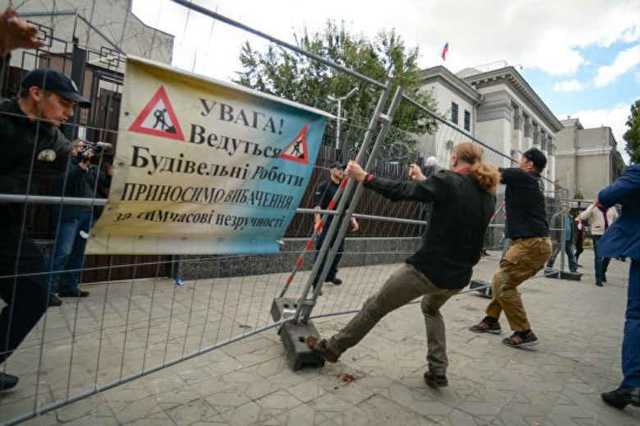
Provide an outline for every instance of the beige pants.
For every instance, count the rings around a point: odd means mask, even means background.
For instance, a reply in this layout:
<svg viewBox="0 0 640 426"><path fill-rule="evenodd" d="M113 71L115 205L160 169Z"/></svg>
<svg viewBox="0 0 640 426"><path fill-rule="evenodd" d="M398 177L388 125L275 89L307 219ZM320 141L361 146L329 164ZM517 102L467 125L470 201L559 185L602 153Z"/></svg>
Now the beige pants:
<svg viewBox="0 0 640 426"><path fill-rule="evenodd" d="M444 289L437 287L423 274L410 265L405 264L394 272L379 291L365 302L363 307L342 330L329 339L329 349L339 354L354 346L388 313L405 305L420 296L424 296L421 305L425 320L428 345L427 359L430 371L435 374L445 374L448 364L446 349L446 338L444 322L439 310L442 305L452 296L461 291Z"/></svg>
<svg viewBox="0 0 640 426"><path fill-rule="evenodd" d="M512 331L522 331L531 329L520 294L517 287L542 269L551 253L551 246L548 238L528 238L514 240L500 262L500 269L494 274L492 282L493 299L486 310L486 315L495 318L499 318L502 311L504 311Z"/></svg>

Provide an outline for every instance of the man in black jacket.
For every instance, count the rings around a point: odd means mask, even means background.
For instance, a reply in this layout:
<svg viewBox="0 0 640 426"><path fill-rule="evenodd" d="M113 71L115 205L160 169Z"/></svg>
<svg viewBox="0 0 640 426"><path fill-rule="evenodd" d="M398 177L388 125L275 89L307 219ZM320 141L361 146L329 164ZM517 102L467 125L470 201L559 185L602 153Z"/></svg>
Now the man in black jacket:
<svg viewBox="0 0 640 426"><path fill-rule="evenodd" d="M330 339L317 340L313 337L307 337L307 345L327 361L335 363L343 352L357 344L383 316L420 296L424 296L421 307L425 317L428 345L428 359L429 369L424 375L425 382L434 388L448 385L446 374L448 363L446 352L445 327L439 310L444 303L469 283L474 265L479 261L485 232L495 207L496 198L494 193L498 180L497 170L481 162L482 150L469 142L455 146L451 161L451 171L442 170L426 180L419 167L413 164L409 173L414 182L400 181L378 177L368 174L355 162L350 162L347 168L347 175L391 200L410 200L433 203L431 223L423 238L423 245L401 268L394 272L377 293L366 301L362 309L346 326Z"/></svg>
<svg viewBox="0 0 640 426"><path fill-rule="evenodd" d="M541 151L533 147L523 154L518 168L501 169L501 183L506 185L505 199L506 217L506 237L511 240L511 244L500 262L500 268L494 275L492 283L492 293L493 299L487 308L485 318L469 329L474 332L500 334L501 328L498 320L503 310L514 333L502 341L505 345L513 347L528 347L538 343L538 337L532 332L522 300L517 288L521 284L541 270L551 254L551 249L543 189L540 175L546 166L547 159Z"/></svg>
<svg viewBox="0 0 640 426"><path fill-rule="evenodd" d="M0 193L25 194L38 193L37 185L47 170L65 171L71 143L63 136L58 127L72 116L75 105L88 106L89 102L80 95L74 83L61 73L51 70L36 70L29 73L23 80L18 98L0 100L0 142L2 149L0 160ZM45 260L25 227L25 205L0 203L0 296L7 304L0 313L0 365L10 356L46 311L48 303L48 297ZM12 49L38 47L35 27L16 17L14 12L9 10L0 14L0 55L2 60ZM0 371L0 390L10 389L17 384L18 378ZM28 273L44 273L40 275L22 275Z"/></svg>

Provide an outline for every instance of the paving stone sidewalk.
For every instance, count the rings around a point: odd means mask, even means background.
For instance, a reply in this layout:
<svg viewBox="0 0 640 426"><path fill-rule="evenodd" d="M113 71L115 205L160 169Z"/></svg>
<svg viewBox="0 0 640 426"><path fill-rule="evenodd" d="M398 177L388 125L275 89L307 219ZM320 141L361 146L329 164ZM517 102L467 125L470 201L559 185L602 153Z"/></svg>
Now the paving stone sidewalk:
<svg viewBox="0 0 640 426"><path fill-rule="evenodd" d="M640 409L630 408L622 412L605 406L599 399L600 392L614 388L620 380L620 353L628 271L628 264L613 260L607 285L601 289L593 285L592 267L586 267L582 282L562 281L537 277L524 286L523 293L532 324L541 341L536 350L526 351L508 348L502 345L498 336L476 335L467 331L468 326L481 318L488 300L469 294L456 296L442 309L447 326L450 365L448 389L432 390L423 384L426 340L423 319L418 305L406 306L389 315L356 347L344 354L339 363L317 370L289 371L282 346L274 330L266 332L80 401L25 423L31 425L77 424L222 425L505 425L640 425ZM329 335L347 322L349 315L315 321L322 334ZM475 273L477 278L489 279L497 264L497 252L482 260ZM338 295L350 286L347 279L343 286L326 288L327 297ZM592 264L591 252L586 252L581 259L585 266ZM398 266L389 264L381 270L388 275ZM509 328L503 318L503 330Z"/></svg>

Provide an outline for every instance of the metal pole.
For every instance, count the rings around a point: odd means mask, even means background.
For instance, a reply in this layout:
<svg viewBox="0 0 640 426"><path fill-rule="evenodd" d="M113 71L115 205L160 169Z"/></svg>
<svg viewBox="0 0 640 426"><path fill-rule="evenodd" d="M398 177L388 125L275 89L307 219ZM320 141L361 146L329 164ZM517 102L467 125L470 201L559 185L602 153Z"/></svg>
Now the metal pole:
<svg viewBox="0 0 640 426"><path fill-rule="evenodd" d="M340 218L346 209L346 206L355 185L351 179L348 183L336 209L336 217L332 221L328 229L324 240L318 253L310 274L298 303L298 308L294 321L299 322L302 314L302 310L306 303L311 305L304 308L306 312L310 312L314 304L314 300L307 301L306 297L311 287L321 271L320 269L324 262L332 241L338 229L338 223ZM380 96L364 135L363 142L357 157L357 161L361 159L365 156L375 130L382 113L383 108L389 95L390 87L388 83ZM308 317L307 313L304 317Z"/></svg>
<svg viewBox="0 0 640 426"><path fill-rule="evenodd" d="M336 142L335 144L336 150L340 150L341 125L342 120L342 102L348 99L358 91L358 87L354 87L345 95L341 97L335 97L330 95L327 97L330 101L337 102L337 111L336 134Z"/></svg>
<svg viewBox="0 0 640 426"><path fill-rule="evenodd" d="M342 98L338 98L337 103L338 101L337 112L336 133L336 150L338 151L340 148L340 137L341 123L342 117L341 112Z"/></svg>
<svg viewBox="0 0 640 426"><path fill-rule="evenodd" d="M311 299L305 299L311 286L312 280L309 281L298 304L295 320L298 321L306 322L309 317L321 290L324 281L327 276L333 260L336 256L350 224L350 220L363 191L363 183L358 183L352 198L349 201L349 196L351 192L345 194L345 197L341 201L341 205L349 203L348 209L346 211L343 218L340 222L340 227L336 236L335 240L322 264L323 268L320 274L317 278L317 284ZM394 113L402 99L402 90L399 86L396 91L386 114L380 117L382 126L377 136L365 168L370 168L373 164L376 152L384 139L391 122ZM364 143L356 159L357 163L362 163L363 158L366 154L367 144ZM350 181L347 189L356 185L355 181ZM334 239L328 235L327 236L324 243ZM319 262L315 262L314 269L317 267Z"/></svg>
<svg viewBox="0 0 640 426"><path fill-rule="evenodd" d="M566 256L566 242L565 238L566 232L566 223L565 216L566 214L564 205L562 205L562 201L560 201L561 205L561 240L560 244L561 254L560 270L561 274L565 272Z"/></svg>

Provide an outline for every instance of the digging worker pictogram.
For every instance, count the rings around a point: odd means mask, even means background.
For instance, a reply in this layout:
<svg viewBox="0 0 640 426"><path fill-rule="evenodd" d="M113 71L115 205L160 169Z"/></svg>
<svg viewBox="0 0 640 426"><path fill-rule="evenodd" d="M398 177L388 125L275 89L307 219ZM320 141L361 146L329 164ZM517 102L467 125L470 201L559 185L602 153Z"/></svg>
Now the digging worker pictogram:
<svg viewBox="0 0 640 426"><path fill-rule="evenodd" d="M162 109L154 110L154 116L156 120L152 127L155 129L159 126L161 131L165 131L171 133L176 133L176 129L174 125L169 125L166 120L167 110L166 108Z"/></svg>

